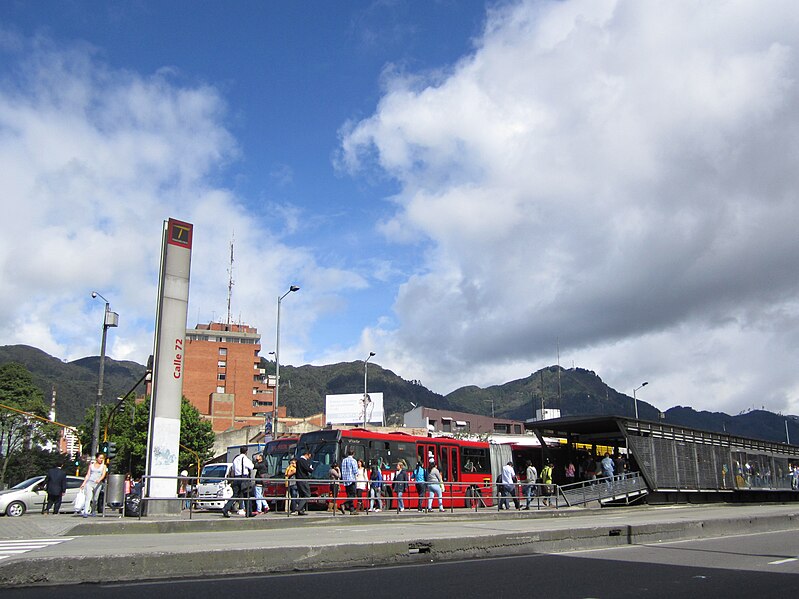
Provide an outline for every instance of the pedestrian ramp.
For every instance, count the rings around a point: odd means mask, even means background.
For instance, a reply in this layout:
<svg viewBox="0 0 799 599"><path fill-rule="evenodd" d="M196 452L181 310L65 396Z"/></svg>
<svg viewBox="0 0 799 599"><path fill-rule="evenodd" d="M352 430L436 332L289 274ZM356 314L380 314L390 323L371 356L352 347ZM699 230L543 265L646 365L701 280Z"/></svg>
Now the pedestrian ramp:
<svg viewBox="0 0 799 599"><path fill-rule="evenodd" d="M632 472L624 475L585 481L559 487L559 496L570 506L585 505L591 503L609 504L622 503L628 504L638 500L648 494L648 488L644 479L638 472Z"/></svg>
<svg viewBox="0 0 799 599"><path fill-rule="evenodd" d="M26 539L0 540L0 560L16 557L34 550L47 548L73 539L75 537L63 537L55 539Z"/></svg>

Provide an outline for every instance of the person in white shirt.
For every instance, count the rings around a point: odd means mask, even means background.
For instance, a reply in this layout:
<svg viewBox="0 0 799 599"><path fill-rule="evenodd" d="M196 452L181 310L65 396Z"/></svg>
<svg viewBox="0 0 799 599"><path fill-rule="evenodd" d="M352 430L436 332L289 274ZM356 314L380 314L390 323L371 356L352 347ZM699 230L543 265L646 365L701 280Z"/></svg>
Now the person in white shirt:
<svg viewBox="0 0 799 599"><path fill-rule="evenodd" d="M537 477L537 470L529 459L526 463L526 473L525 491L526 503L525 510L529 510L532 498L535 494Z"/></svg>
<svg viewBox="0 0 799 599"><path fill-rule="evenodd" d="M245 508L245 513L246 517L253 517L252 503L249 498L251 490L254 486L251 476L254 466L253 461L246 455L247 447L240 447L240 454L234 459L230 469L233 478L231 484L233 491L233 497L227 501L222 511L223 517L227 518L231 517L229 513L237 499L243 501Z"/></svg>

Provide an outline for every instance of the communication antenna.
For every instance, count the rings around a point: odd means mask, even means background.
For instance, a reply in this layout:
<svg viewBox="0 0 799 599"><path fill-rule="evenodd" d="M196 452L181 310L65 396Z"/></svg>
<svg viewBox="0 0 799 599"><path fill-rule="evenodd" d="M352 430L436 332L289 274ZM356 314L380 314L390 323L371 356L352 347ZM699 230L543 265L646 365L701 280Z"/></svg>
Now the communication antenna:
<svg viewBox="0 0 799 599"><path fill-rule="evenodd" d="M229 277L227 303L227 319L226 324L231 325L231 307L232 289L235 283L233 277L234 248L234 233L231 238L230 247L230 262L228 270Z"/></svg>

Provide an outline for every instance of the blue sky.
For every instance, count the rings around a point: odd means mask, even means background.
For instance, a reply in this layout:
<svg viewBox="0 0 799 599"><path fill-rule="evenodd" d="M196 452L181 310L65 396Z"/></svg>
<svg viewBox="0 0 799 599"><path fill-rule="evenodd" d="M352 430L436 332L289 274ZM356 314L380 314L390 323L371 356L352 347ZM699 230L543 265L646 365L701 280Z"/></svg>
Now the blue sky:
<svg viewBox="0 0 799 599"><path fill-rule="evenodd" d="M556 362L588 368L625 393L647 379L646 400L664 409L676 404L735 413L752 407L797 413L799 378L795 367L799 342L797 200L799 21L791 2L767 2L767 7L725 2L594 0L589 1L385 2L4 2L0 10L0 203L26 227L8 227L0 243L0 344L26 343L68 360L97 354L102 305L89 296L99 290L120 314L120 327L110 335L109 355L143 363L151 352L161 222L172 216L196 225L188 325L226 317L228 244L235 237L233 317L260 329L264 354L274 348L275 300L293 283L302 287L282 304L281 362L296 364L360 360L375 350L375 362L443 394L469 383L484 386L519 378Z"/></svg>

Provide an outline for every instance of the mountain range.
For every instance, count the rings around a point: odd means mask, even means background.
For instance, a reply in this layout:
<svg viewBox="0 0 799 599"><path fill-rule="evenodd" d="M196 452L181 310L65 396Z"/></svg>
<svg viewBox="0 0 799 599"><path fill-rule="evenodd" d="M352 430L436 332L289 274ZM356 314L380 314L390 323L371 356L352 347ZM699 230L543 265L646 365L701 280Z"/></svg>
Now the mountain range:
<svg viewBox="0 0 799 599"><path fill-rule="evenodd" d="M420 381L406 380L389 370L371 362L368 373L369 391L383 393L385 413L389 422L401 422L401 414L417 406L452 410L522 420L532 418L540 407L560 409L563 416L618 415L632 417L634 413L634 399L606 385L595 372L580 368L546 367L524 378L485 388L470 386L460 388L444 396L429 390ZM0 346L0 363L15 362L22 364L32 373L35 384L41 389L48 405L54 389L57 397L57 420L65 424L78 425L84 422L86 409L95 404L100 357L88 357L67 363L38 349L24 345ZM780 442L786 442L786 432L795 443L799 441L799 417L779 415L765 410L753 410L733 416L720 412L697 411L690 407L679 405L663 411L638 398L639 418L700 429ZM290 416L301 417L324 411L325 394L363 393L363 361L317 366L308 365L298 366L281 365L281 405L285 405ZM106 357L104 369L104 402L110 402L128 392L145 372L145 366L129 361L117 361ZM262 359L262 368L274 373L274 363Z"/></svg>

